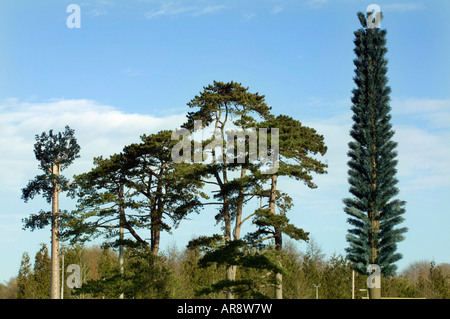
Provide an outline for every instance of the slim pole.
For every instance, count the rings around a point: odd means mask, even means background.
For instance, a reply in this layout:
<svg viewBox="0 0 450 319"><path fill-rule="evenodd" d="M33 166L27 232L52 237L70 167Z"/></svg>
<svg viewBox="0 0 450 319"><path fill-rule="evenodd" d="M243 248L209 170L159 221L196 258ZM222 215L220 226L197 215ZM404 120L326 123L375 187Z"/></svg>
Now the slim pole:
<svg viewBox="0 0 450 319"><path fill-rule="evenodd" d="M318 289L321 285L322 284L315 285L317 284L313 284L313 285L316 289L316 299L318 299Z"/></svg>
<svg viewBox="0 0 450 319"><path fill-rule="evenodd" d="M119 253L119 266L120 274L123 275L124 271L124 251L123 242L122 242L124 238L124 223L125 213L123 201L124 201L124 186L123 183L120 187L120 205L119 209L120 219L119 224L120 222L119 235L120 240ZM124 293L119 294L119 299L124 299Z"/></svg>
<svg viewBox="0 0 450 319"><path fill-rule="evenodd" d="M352 270L352 299L355 299L355 270Z"/></svg>
<svg viewBox="0 0 450 319"><path fill-rule="evenodd" d="M61 299L64 299L64 254L62 254L62 265L61 274L62 272L61 276L62 278L61 285Z"/></svg>

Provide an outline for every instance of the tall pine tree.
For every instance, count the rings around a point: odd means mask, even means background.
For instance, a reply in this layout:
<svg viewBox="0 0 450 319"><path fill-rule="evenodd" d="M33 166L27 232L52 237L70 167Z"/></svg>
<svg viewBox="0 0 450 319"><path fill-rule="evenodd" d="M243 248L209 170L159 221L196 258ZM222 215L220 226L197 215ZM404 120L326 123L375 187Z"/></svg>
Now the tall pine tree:
<svg viewBox="0 0 450 319"><path fill-rule="evenodd" d="M35 136L36 142L34 145L35 158L39 161L39 167L44 173L36 176L33 180L30 180L26 187L22 189L22 199L26 202L41 193L47 202L52 204L52 209L49 213L42 210L37 214L31 214L29 218L24 218L24 229L28 228L32 230L41 229L50 224L52 233L51 238L51 276L50 299L60 299L60 265L59 246L60 220L65 214L60 211L59 204L59 194L64 191L73 198L75 185L60 173L73 163L72 162L79 157L80 148L74 135L74 130L65 125L65 132L60 132L55 134L51 129L48 134L44 132L40 135Z"/></svg>
<svg viewBox="0 0 450 319"><path fill-rule="evenodd" d="M345 211L349 216L348 222L353 228L348 231L347 239L349 246L346 250L355 270L367 274L367 265L376 263L380 268L382 275L393 275L397 267L394 263L401 259L402 255L396 252L398 243L404 239L403 234L408 230L397 226L404 221L403 215L405 202L394 198L400 192L396 186L398 182L396 178L397 153L396 149L397 143L392 140L394 133L391 123L389 96L391 90L387 85L386 34L386 30L375 27L368 20L363 13L359 12L358 17L363 28L354 32L355 51L357 58L353 61L356 67L354 80L357 86L353 91L352 103L353 119L354 123L351 129L350 134L353 139L349 144L348 180L350 185L349 191L354 196L344 199ZM377 298L381 297L381 288L369 288L370 297Z"/></svg>

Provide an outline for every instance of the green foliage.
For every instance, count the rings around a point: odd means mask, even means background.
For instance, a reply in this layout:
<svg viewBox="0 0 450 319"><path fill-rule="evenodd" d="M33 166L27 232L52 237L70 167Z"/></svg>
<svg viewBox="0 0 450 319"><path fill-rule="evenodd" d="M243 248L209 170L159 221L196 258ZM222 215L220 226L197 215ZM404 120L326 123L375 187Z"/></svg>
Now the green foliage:
<svg viewBox="0 0 450 319"><path fill-rule="evenodd" d="M312 173L324 174L327 166L313 157L317 154L324 155L326 151L322 136L318 135L314 129L305 127L298 121L283 115L275 117L270 113L271 108L267 106L262 95L250 92L240 84L233 82L226 83L214 81L212 85L206 86L202 92L187 104L192 108L197 108L197 112L188 112L187 121L183 126L192 132L195 128L194 122L201 119L203 125L214 127L214 134L203 142L203 147L218 139L226 140L224 131L228 125L241 130L255 128L260 135L260 129L276 129L280 130L279 139L280 162L277 158L272 158L271 166L277 169L275 175L265 174L260 169L269 163L261 158L254 162L249 160L251 155L250 140L244 139L247 149L233 153L223 152L219 157L212 149L213 161L204 172L214 180L208 182L219 187L214 196L219 205L219 212L216 216L216 222L223 222L225 244L221 247L210 248L201 261L209 265L214 262L228 267L226 280L207 288L216 291L224 288L242 294L238 287L247 287L243 290L251 291L254 296L259 293L245 281L238 281L236 276L251 269L259 271L263 269L272 273L282 272L279 266L279 256L276 263L269 258L270 254L277 254L265 250L275 248L279 254L282 246L282 235L286 234L292 238L299 240L307 240L307 232L289 223L286 213L292 206L292 200L288 195L275 189L277 176L285 176L302 181L311 188L317 187L312 181ZM245 204L257 195L261 200L261 208L245 216ZM242 223L250 219L257 228L256 232L241 236ZM244 246L249 246L245 249L256 249L257 255L247 253L243 254ZM265 245L265 240L275 239L275 246ZM262 205L263 196L269 200L268 208ZM264 189L264 184L270 182L270 190ZM268 144L275 145L269 134ZM240 176L231 174L240 169ZM275 201L280 212L275 213ZM238 158L246 160L239 163ZM233 222L235 231L231 231ZM258 262L250 258L259 258ZM252 263L252 267L247 267Z"/></svg>
<svg viewBox="0 0 450 319"><path fill-rule="evenodd" d="M87 281L82 287L76 290L75 295L89 294L94 297L111 298L118 298L122 293L127 298L134 299L173 298L173 289L171 289L175 282L172 275L172 271L166 265L163 257L154 255L148 247L130 248L126 250L125 267L123 275L118 268L110 265L103 269L103 273L100 279Z"/></svg>
<svg viewBox="0 0 450 319"><path fill-rule="evenodd" d="M398 193L396 186L396 143L391 140L394 134L390 122L389 89L386 76L387 71L385 30L367 29L367 21L363 14L357 14L364 28L355 32L356 74L352 109L354 124L350 133L353 139L349 146L349 173L350 193L355 197L344 200L348 221L354 228L349 230L347 258L334 254L328 261L310 234L290 222L287 214L294 206L288 193L278 189L277 179L292 178L311 188L317 187L313 180L314 174L325 174L328 167L317 158L327 152L323 136L287 115L274 116L264 97L235 82L224 83L215 81L189 102L187 106L198 109L189 113L183 127L193 132L196 119L215 128L215 134L204 139L202 147L225 135L225 129L230 126L241 129L254 128L279 129L279 159L271 163L278 171L265 175L259 170L266 164L262 161L250 163L249 141L245 140L246 150L223 155L210 164L174 163L171 151L179 141L173 140L170 130L141 136L140 142L125 146L122 152L106 158L96 157L91 171L75 176L75 183L71 183L59 173L78 157L79 149L73 130L67 127L65 132L54 135L52 131L36 136L35 155L44 174L36 176L22 191L25 202L41 193L49 203L61 190L78 197L77 209L70 214L40 211L23 220L26 229L44 228L57 216L63 220L62 238L69 241L71 245L62 249L65 267L74 264L80 266L82 288L71 289L63 282L64 298L212 298L273 298L282 286L284 298L316 298L315 285L320 284L319 298L338 299L351 299L352 268L365 273L365 267L377 251L375 262L381 265L384 274L394 274L396 261L402 256L396 252L396 243L402 240L405 228L395 228L403 221L404 203L394 198ZM450 298L449 274L442 265L431 263L421 275L412 280L409 275L382 278L383 296L403 297ZM28 254L24 253L17 278L6 286L0 284L0 296L23 298L48 298L50 289L50 261L46 246L42 245L36 256L33 269ZM161 231L169 232L193 212L199 213L208 204L219 205L216 223L222 223L224 234L198 237L190 241L184 251L171 250L165 254L159 251ZM296 241L307 241L309 247L305 253L298 252L292 241L283 244L283 234ZM357 298L362 297L358 290L366 288L367 275L355 273ZM104 238L102 248L85 248L84 243L97 238ZM247 220L253 223L255 231L241 235L242 224ZM259 198L259 209L248 211L246 204ZM206 184L216 186L211 197L202 190ZM150 244L138 234L141 230L150 232ZM124 263L120 268L117 247ZM241 164L237 158L247 159ZM273 144L268 134L268 144Z"/></svg>
<svg viewBox="0 0 450 319"><path fill-rule="evenodd" d="M102 251L101 255L99 259L98 268L99 277L105 277L116 269L118 264L118 258L117 254L116 254L108 248L103 248Z"/></svg>
<svg viewBox="0 0 450 319"><path fill-rule="evenodd" d="M435 262L431 262L430 266L429 275L429 283L433 292L433 298L438 299L450 299L450 276L445 274L444 273L442 267L436 266Z"/></svg>
<svg viewBox="0 0 450 319"><path fill-rule="evenodd" d="M97 237L116 238L114 242L109 241L109 244L115 247L122 245L132 246L149 244L137 233L141 229L150 229L151 233L150 244L154 253L159 250L160 231L171 231L172 224L175 228L190 213L197 212L202 208L199 199L203 195L200 191L202 185L196 172L196 165L176 164L171 159L171 150L176 143L171 138L171 131L161 131L155 134L141 136L141 142L125 146L122 153L114 155L107 159L100 157L94 159L94 167L90 172L76 176L77 183L79 187L78 193L79 199L77 208L65 224L67 230L63 233L64 238L70 238L72 242L90 240ZM127 238L120 237L119 228L126 229L131 236Z"/></svg>
<svg viewBox="0 0 450 319"><path fill-rule="evenodd" d="M325 174L327 165L319 161L315 156L318 155L325 155L327 150L323 136L318 134L315 129L303 126L301 122L286 115L280 115L259 123L257 127L264 128L279 128L279 150L280 156L278 169L276 173L277 176L286 176L305 183L309 188L315 188L318 186L312 182L313 177L311 173L321 174ZM268 136L270 144L271 141L270 136Z"/></svg>
<svg viewBox="0 0 450 319"><path fill-rule="evenodd" d="M218 235L208 237L202 237L189 241L188 248L190 251L195 250L202 252L201 257L197 260L197 265L203 269L210 267L232 267L237 272L235 280L223 279L213 283L209 283L196 290L196 295L200 296L220 293L230 288L239 298L268 298L266 286L274 286L274 273L285 273L285 271L280 265L278 261L280 253L272 250L262 251L251 248L245 241L241 240L226 241Z"/></svg>
<svg viewBox="0 0 450 319"><path fill-rule="evenodd" d="M17 299L48 299L50 294L50 259L46 245L42 243L40 248L37 252L34 259L34 265L32 265L28 252L23 253L21 263L16 281L17 287Z"/></svg>
<svg viewBox="0 0 450 319"><path fill-rule="evenodd" d="M349 246L346 251L356 270L363 274L369 264L379 264L382 274L393 275L396 269L395 262L402 258L401 254L396 252L398 242L403 241L406 228L396 227L404 221L403 215L405 202L394 198L400 192L396 186L399 181L395 178L397 161L396 143L392 140L394 132L390 123L390 116L389 95L391 90L387 85L387 61L384 57L387 51L386 45L386 30L365 28L365 19L361 12L358 16L364 28L355 31L355 53L358 58L353 61L356 67L354 80L357 87L353 91L352 103L353 119L354 123L351 129L350 134L353 139L349 144L349 190L353 197L344 199L345 207L344 211L349 215L348 222L353 228L348 231L347 239Z"/></svg>
<svg viewBox="0 0 450 319"><path fill-rule="evenodd" d="M188 112L187 121L182 127L193 130L195 120L202 120L205 127L217 121L217 112L222 112L226 113L237 127L244 128L248 128L252 127L256 124L256 120L252 115L264 118L270 117L270 112L271 108L265 103L264 96L257 93L251 93L239 83L231 81L227 83L214 81L214 83L205 87L203 91L188 103L188 106L192 108L199 108L199 110L194 112Z"/></svg>
<svg viewBox="0 0 450 319"><path fill-rule="evenodd" d="M26 252L22 254L22 258L17 279L17 285L18 289L17 298L20 299L30 299L34 298L35 294L35 285L29 256Z"/></svg>
<svg viewBox="0 0 450 319"><path fill-rule="evenodd" d="M50 259L46 245L42 242L41 249L35 254L34 270L35 294L35 299L49 299L50 283L50 272L51 266Z"/></svg>
<svg viewBox="0 0 450 319"><path fill-rule="evenodd" d="M40 194L50 203L55 195L65 190L69 196L74 196L75 185L59 173L67 168L79 155L80 148L74 135L74 130L67 125L64 132L55 134L50 130L48 134L44 131L40 136L36 135L35 139L34 150L35 156L39 163L39 168L45 173L37 176L29 182L26 187L22 189L22 199L26 202L31 199ZM42 211L38 214L31 214L29 218L24 218L24 228L28 228L32 230L42 228L51 223L52 214ZM52 213L57 214L60 212L53 212Z"/></svg>
<svg viewBox="0 0 450 319"><path fill-rule="evenodd" d="M304 232L304 230L297 227L290 223L285 213L274 214L268 209L257 209L255 213L252 223L257 227L256 231L248 233L245 237L245 239L249 244L254 245L260 249L266 248L268 246L262 242L269 238L273 238L278 231L287 235L291 238L297 240L308 240L308 233Z"/></svg>
<svg viewBox="0 0 450 319"><path fill-rule="evenodd" d="M0 283L0 299L17 299L18 294L17 279L15 278L11 278L8 282L2 283Z"/></svg>
<svg viewBox="0 0 450 319"><path fill-rule="evenodd" d="M140 209L148 210L150 218L156 220L157 228L170 231L170 226L164 222L164 217L168 218L173 222L175 226L191 212L196 212L200 209L199 194L199 190L203 185L197 177L195 165L188 165L184 163L173 163L171 156L171 151L177 142L171 139L172 131L161 131L155 134L141 136L142 143L138 144L132 144L124 148L124 153L127 160L128 170L126 176L128 185L135 192L144 196L144 202L138 202Z"/></svg>
<svg viewBox="0 0 450 319"><path fill-rule="evenodd" d="M266 268L267 264L277 267L283 265L282 269L276 269L283 273L283 297L287 299L313 299L317 296L313 284L321 284L318 291L319 299L350 299L352 294L352 263L339 254L335 254L326 259L317 243L313 239L309 240L306 251L302 252L294 245L295 241L288 241L284 244L282 253L272 250L266 255L237 243L228 247L229 251L236 249L240 258L234 260L238 265L235 282L226 281L226 265L215 262L207 262L202 258L218 248L226 250L223 236L193 239L188 249L182 251L172 248L164 254L156 257L152 255L148 248L128 248L125 253L125 272L121 274L118 267L117 255L113 250L79 246L65 247L65 268L70 263L80 263L82 269L83 285L81 289L69 289L66 284L64 291L64 298L118 298L122 292L125 298L172 298L179 299L218 298L222 299L226 297L225 291L230 288L234 289L235 295L240 298L273 298L274 274ZM398 276L382 277L382 296L388 298L410 298L449 299L450 287L450 266L446 264L436 265L434 261L417 263L413 263ZM49 292L43 297L37 294L39 283L37 273L45 254L45 244L36 254L34 267L30 262L29 254L24 253L18 277L11 279L9 283L0 285L0 298L48 298ZM367 289L367 276L355 272L355 298L359 299L366 296L366 292L359 289Z"/></svg>
<svg viewBox="0 0 450 319"><path fill-rule="evenodd" d="M203 264L201 268L200 264L201 260L205 253L204 248L215 247L212 245L200 244L200 241L210 242L207 237L199 238L198 239L197 243L193 243L197 240L191 240L187 249L183 251L180 260L180 265L176 274L181 286L177 291L182 291L183 293L177 298L225 298L225 292L218 289L211 289L210 291L203 293L199 293L200 290L211 286L225 278L226 274L226 266L215 263L208 265ZM220 239L213 239L210 243L214 242L219 243L224 240L219 235Z"/></svg>
<svg viewBox="0 0 450 319"><path fill-rule="evenodd" d="M351 299L351 290L349 286L349 282L351 282L352 272L350 263L343 256L337 255L333 255L330 259L326 264L323 270L322 275L322 285L327 289L323 289L321 294L322 298L327 299Z"/></svg>
<svg viewBox="0 0 450 319"><path fill-rule="evenodd" d="M127 228L132 233L133 228L137 222L133 219L127 219L119 213L121 208L134 207L131 201L131 196L125 191L126 157L122 154L115 154L106 159L100 156L94 159L94 168L89 172L75 176L78 187L78 203L77 208L64 223L65 228L61 235L65 239L71 239L72 243L78 242L82 243L103 236L107 238L115 237L120 226ZM143 242L138 236L137 240Z"/></svg>

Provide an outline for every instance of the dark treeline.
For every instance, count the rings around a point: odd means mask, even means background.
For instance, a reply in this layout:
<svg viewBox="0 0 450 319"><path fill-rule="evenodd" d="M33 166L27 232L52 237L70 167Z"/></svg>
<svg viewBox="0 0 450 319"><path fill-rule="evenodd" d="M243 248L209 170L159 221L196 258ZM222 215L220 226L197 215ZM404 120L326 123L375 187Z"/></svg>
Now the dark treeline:
<svg viewBox="0 0 450 319"><path fill-rule="evenodd" d="M124 275L120 281L116 280L119 273L117 252L109 248L75 245L70 247L63 248L65 266L74 263L81 265L82 285L86 288L76 292L65 285L63 294L65 299L92 298L118 298L121 293L125 293L125 298L166 298L183 299L206 298L226 298L226 291L216 292L208 291L208 287L225 277L226 267L215 264L203 267L199 264L203 253L198 249L180 249L174 246L169 248L156 258L138 249L127 249ZM349 263L342 255L334 255L326 260L315 240L310 240L305 252L300 252L292 241L287 242L283 250L283 261L288 269L283 278L283 297L287 299L316 299L316 290L313 284L320 285L318 292L318 299L352 299L352 271ZM411 264L396 276L382 279L383 297L450 299L450 264L437 265L432 261L418 261ZM41 250L36 253L34 261L24 252L18 276L11 279L8 283L0 284L0 299L44 299L49 298L50 279L49 272L50 259L46 247L43 243ZM236 297L249 298L256 293L274 298L273 288L266 282L260 280L262 273L250 269L244 270L240 268L237 273L237 279L258 280L258 286L254 291L241 289ZM359 299L366 296L367 292L359 289L366 289L367 276L355 272L355 298ZM70 274L66 271L65 282Z"/></svg>

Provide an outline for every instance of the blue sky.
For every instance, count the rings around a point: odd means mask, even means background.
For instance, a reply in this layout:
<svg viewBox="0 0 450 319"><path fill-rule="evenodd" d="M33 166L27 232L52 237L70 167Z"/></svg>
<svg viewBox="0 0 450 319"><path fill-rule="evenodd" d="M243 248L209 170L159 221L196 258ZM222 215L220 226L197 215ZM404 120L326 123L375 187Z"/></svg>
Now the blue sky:
<svg viewBox="0 0 450 319"><path fill-rule="evenodd" d="M280 180L280 186L290 190L296 204L289 216L292 222L310 232L328 257L333 253L344 254L347 227L341 199L348 196L346 156L351 122L350 101L354 73L353 32L360 27L356 14L372 3L378 4L385 16L381 26L387 29L388 71L395 139L399 144L399 199L407 201L404 225L410 229L398 250L405 256L398 264L400 270L412 262L424 259L450 263L450 216L446 200L450 190L450 79L449 2L433 0L389 1L332 0L263 0L257 1L157 0L45 1L2 1L0 5L0 38L3 46L0 52L0 242L0 283L17 274L22 253L28 251L32 259L42 241L50 245L50 230L23 231L21 219L48 207L44 200L36 199L26 204L20 199L21 189L39 172L33 152L34 135L52 129L62 131L67 124L74 128L82 149L80 158L66 173L67 177L90 169L93 157L120 152L123 146L138 141L140 135L178 127L183 121L188 108L186 103L213 81L236 81L265 96L274 113L290 115L323 134L329 150L324 159L329 165L329 174L315 177L318 188L310 191L301 183ZM172 235L163 235L163 248L174 243L181 249L192 236L219 231L212 227L214 212L206 211L181 224ZM81 7L81 29L68 29L66 7L73 2ZM62 198L62 206L73 207L74 201Z"/></svg>

